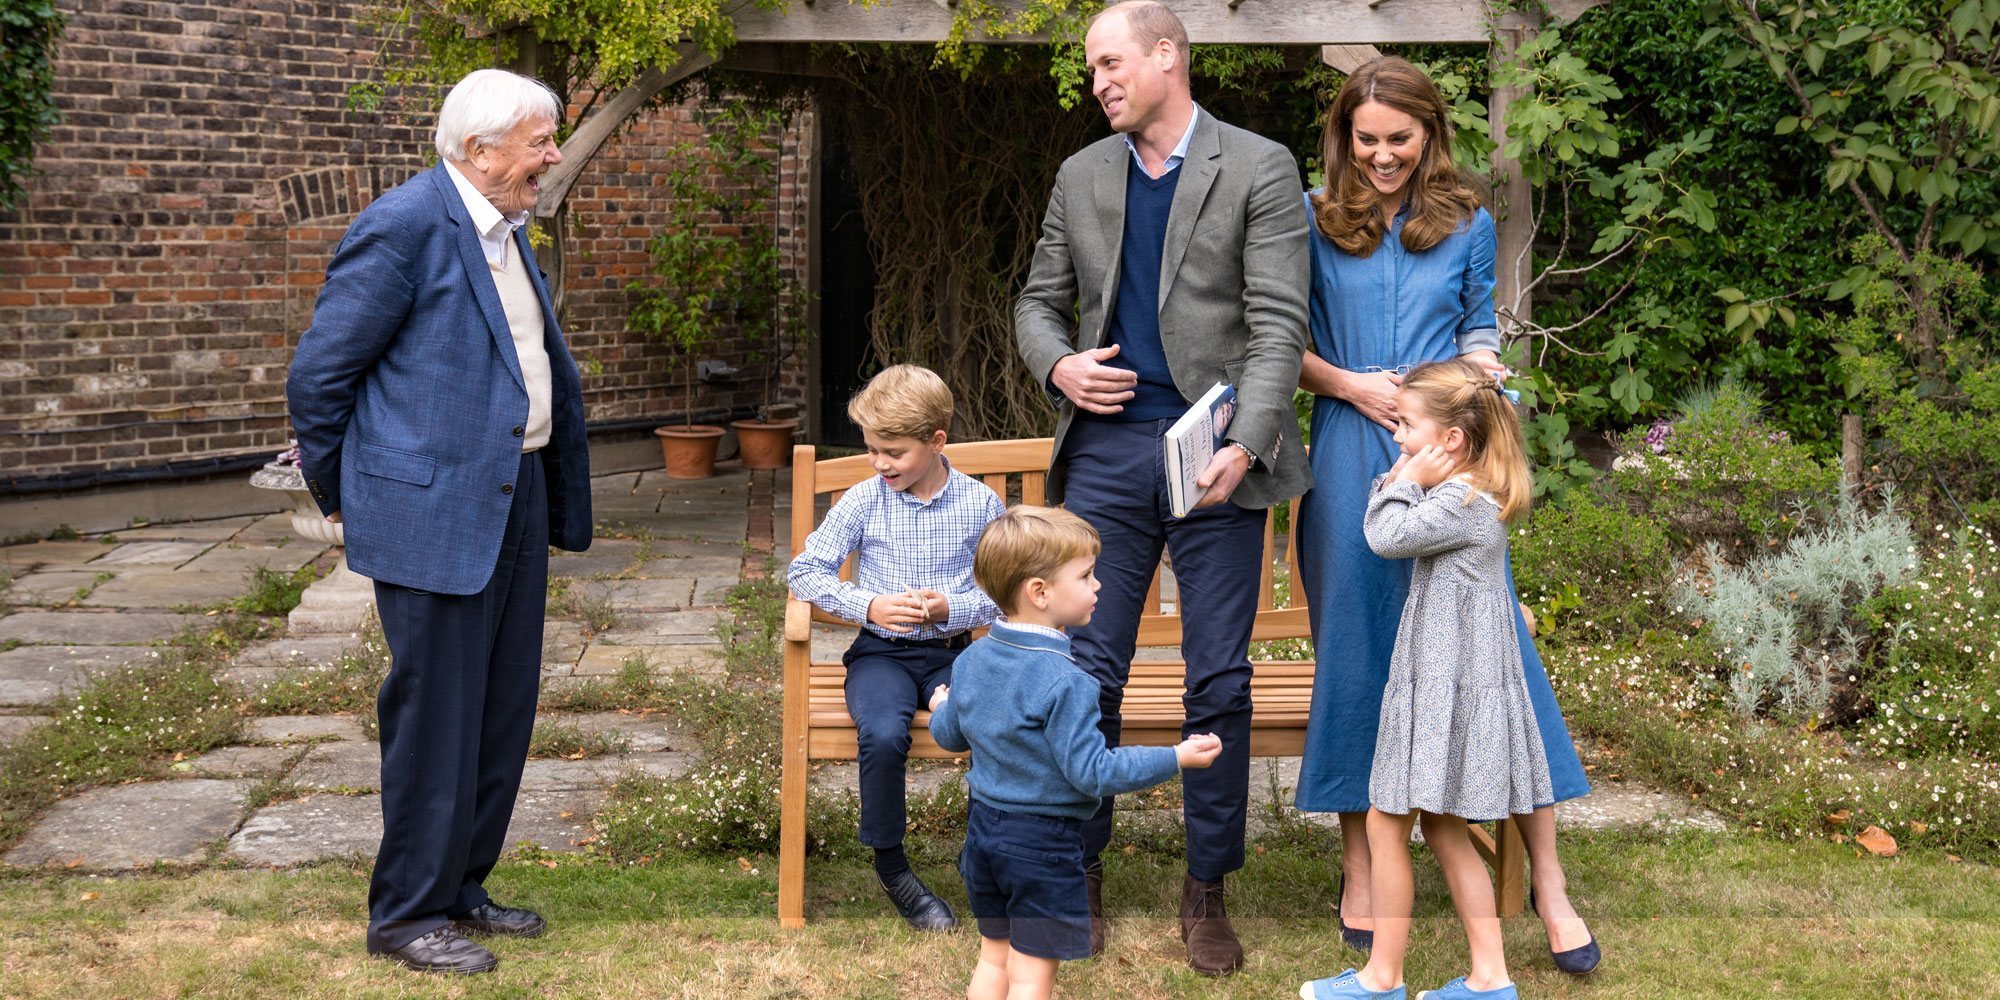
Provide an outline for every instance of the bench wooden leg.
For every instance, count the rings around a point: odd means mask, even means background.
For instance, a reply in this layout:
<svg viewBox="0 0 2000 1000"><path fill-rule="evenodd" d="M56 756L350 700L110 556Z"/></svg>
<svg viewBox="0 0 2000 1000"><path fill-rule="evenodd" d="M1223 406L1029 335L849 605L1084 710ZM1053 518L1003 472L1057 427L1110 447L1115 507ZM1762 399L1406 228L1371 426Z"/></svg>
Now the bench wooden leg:
<svg viewBox="0 0 2000 1000"><path fill-rule="evenodd" d="M1526 878L1525 844L1516 818L1509 817L1495 823L1493 833L1489 834L1483 825L1467 824L1474 847L1494 873L1497 914L1503 918L1520 914L1525 908Z"/></svg>
<svg viewBox="0 0 2000 1000"><path fill-rule="evenodd" d="M808 765L808 702L809 642L787 641L785 651L783 716L781 746L780 843L778 913L783 928L805 927L804 904L807 820Z"/></svg>

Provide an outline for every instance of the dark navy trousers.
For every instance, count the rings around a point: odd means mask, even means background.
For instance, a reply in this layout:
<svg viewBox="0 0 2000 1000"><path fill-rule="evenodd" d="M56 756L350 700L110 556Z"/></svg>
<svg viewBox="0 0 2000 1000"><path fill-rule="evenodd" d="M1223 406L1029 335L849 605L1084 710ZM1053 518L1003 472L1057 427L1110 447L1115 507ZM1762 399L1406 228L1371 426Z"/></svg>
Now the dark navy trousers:
<svg viewBox="0 0 2000 1000"><path fill-rule="evenodd" d="M540 453L523 454L497 564L485 590L471 595L439 594L376 581L380 621L394 660L377 699L382 759L381 792L384 832L370 883L368 949L389 952L489 901L482 884L500 855L523 772L538 696L548 569L548 494Z"/></svg>
<svg viewBox="0 0 2000 1000"><path fill-rule="evenodd" d="M1103 548L1095 567L1101 590L1092 622L1070 631L1076 662L1102 684L1102 729L1110 746L1119 746L1123 689L1129 674L1143 602L1164 548L1171 556L1183 629L1182 653L1186 662L1185 735L1213 732L1222 739L1223 753L1209 768L1183 771L1186 854L1189 874L1204 881L1216 881L1243 866L1250 755L1251 667L1247 654L1257 606L1266 513L1225 503L1172 518L1165 477L1162 437L1170 420L1123 423L1077 419L1064 440L1067 482L1063 505L1097 528ZM1109 796L1083 828L1086 862L1094 863L1111 839L1113 801Z"/></svg>
<svg viewBox="0 0 2000 1000"><path fill-rule="evenodd" d="M874 849L894 848L903 842L907 822L905 786L906 762L911 743L910 724L917 709L925 706L938 685L949 685L952 665L963 646L917 645L893 642L863 628L842 658L847 670L844 692L849 714L855 725L858 745L857 762L861 844Z"/></svg>

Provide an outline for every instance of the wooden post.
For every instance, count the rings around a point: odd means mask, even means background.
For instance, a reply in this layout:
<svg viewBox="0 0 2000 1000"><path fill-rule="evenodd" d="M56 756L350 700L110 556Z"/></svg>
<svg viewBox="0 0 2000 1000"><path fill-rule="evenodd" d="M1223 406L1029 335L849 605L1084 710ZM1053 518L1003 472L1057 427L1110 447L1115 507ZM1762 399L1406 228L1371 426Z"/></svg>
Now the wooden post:
<svg viewBox="0 0 2000 1000"><path fill-rule="evenodd" d="M1858 492L1862 485L1865 441L1861 416L1854 414L1846 414L1841 417L1842 439L1841 461L1844 485L1848 490Z"/></svg>
<svg viewBox="0 0 2000 1000"><path fill-rule="evenodd" d="M1489 122L1496 145L1491 158L1493 186L1488 208L1496 223L1497 249L1495 299L1503 344L1511 344L1531 318L1531 296L1526 290L1532 279L1531 247L1535 236L1532 190L1518 163L1505 156L1507 111L1512 102L1527 95L1524 88L1494 86L1489 96ZM1511 60L1520 46L1532 37L1533 27L1502 25L1496 26L1489 61L1495 68Z"/></svg>

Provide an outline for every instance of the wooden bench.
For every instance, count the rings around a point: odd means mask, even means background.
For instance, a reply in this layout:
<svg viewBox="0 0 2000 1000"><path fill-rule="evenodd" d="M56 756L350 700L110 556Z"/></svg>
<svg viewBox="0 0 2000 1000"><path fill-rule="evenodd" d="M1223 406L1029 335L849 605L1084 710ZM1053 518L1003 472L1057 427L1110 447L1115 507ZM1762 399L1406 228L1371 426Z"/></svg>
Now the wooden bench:
<svg viewBox="0 0 2000 1000"><path fill-rule="evenodd" d="M844 702L845 667L837 660L816 662L811 655L814 622L855 628L788 594L784 632L783 715L778 917L784 927L804 927L807 794L811 760L855 758L857 737ZM1312 661L1282 660L1253 662L1251 745L1252 756L1298 756L1303 751L1314 669ZM1173 745L1181 739L1185 667L1183 661L1139 659L1132 664L1122 706L1124 745ZM1041 505L1053 440L1041 439L950 444L944 449L956 470L981 480L1005 501ZM846 489L875 475L864 455L818 461L812 445L795 446L792 470L792 546L798 550L815 525L819 497L836 503ZM1275 606L1275 562L1295 551L1295 538L1277 534L1275 511L1267 519L1265 552L1253 641L1310 638L1310 622L1302 591L1293 587L1289 607ZM1522 908L1524 864L1518 832L1512 820L1498 824L1497 840L1475 824L1474 841L1498 875L1501 914L1512 915ZM1138 647L1179 647L1181 640L1180 618L1163 602L1161 576L1156 572L1140 623ZM912 724L911 758L952 758L928 734L928 712L919 710ZM841 575L851 579L851 556Z"/></svg>

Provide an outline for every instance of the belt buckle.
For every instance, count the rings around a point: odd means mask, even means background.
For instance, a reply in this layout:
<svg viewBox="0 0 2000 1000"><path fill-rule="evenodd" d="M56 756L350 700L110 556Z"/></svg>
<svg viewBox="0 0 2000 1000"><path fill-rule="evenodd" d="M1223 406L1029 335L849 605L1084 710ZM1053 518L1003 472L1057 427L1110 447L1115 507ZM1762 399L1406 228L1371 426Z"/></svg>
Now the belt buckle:
<svg viewBox="0 0 2000 1000"><path fill-rule="evenodd" d="M1387 373L1394 374L1400 377L1405 376L1416 366L1408 363L1387 368L1377 365L1368 365L1363 369L1363 373Z"/></svg>

